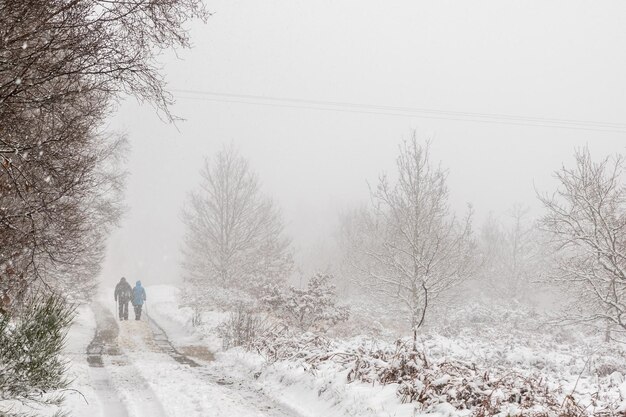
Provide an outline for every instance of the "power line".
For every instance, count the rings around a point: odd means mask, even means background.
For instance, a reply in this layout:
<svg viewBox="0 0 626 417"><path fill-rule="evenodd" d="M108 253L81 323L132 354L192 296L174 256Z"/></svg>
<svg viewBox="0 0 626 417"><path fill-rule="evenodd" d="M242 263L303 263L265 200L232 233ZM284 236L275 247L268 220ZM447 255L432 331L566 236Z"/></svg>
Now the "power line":
<svg viewBox="0 0 626 417"><path fill-rule="evenodd" d="M208 91L175 89L171 92L185 94L178 97L184 99L257 105L274 107L293 108L301 108L317 110L396 116L410 116L422 118L502 124L524 126L531 126L607 132L626 133L626 124L620 123L567 119L561 119L486 113L451 111L436 109L405 107L316 100L281 97L264 96L245 94L224 93Z"/></svg>
<svg viewBox="0 0 626 417"><path fill-rule="evenodd" d="M562 128L576 130L621 133L626 133L626 130L614 129L603 129L590 127L562 126L554 124L527 123L500 121L494 121L483 119L460 118L429 115L424 115L405 113L380 112L361 110L355 110L336 108L329 108L301 105L297 106L285 104L269 103L265 103L252 101L223 99L217 98L193 97L183 97L179 98L194 100L217 102L234 103L246 104L285 108L308 109L327 111L332 111L352 113L407 117L408 116L422 118L441 120L461 121L479 123L486 123L510 125L521 126L530 126L554 128Z"/></svg>
<svg viewBox="0 0 626 417"><path fill-rule="evenodd" d="M550 122L563 124L572 123L579 125L596 125L600 127L605 127L626 128L626 124L620 123L588 121L565 119L553 119L537 117L516 116L505 114L496 114L452 111L448 111L431 109L393 106L362 104L343 102L313 100L279 97L263 96L243 94L222 93L196 90L172 90L176 92L211 96L235 98L287 102L320 105L327 105L345 107L351 107L394 111L411 112L419 112L451 115L473 117L482 117L517 120Z"/></svg>

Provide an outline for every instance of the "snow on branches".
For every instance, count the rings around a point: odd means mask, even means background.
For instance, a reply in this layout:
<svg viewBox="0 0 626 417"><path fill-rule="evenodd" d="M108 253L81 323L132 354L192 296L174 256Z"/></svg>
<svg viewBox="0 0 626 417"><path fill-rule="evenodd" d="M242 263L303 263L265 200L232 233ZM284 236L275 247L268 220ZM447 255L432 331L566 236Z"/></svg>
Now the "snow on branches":
<svg viewBox="0 0 626 417"><path fill-rule="evenodd" d="M556 271L551 275L552 281L563 286L573 303L573 308L568 313L567 320L601 323L626 331L626 189L624 183L624 157L619 155L596 162L591 159L590 151L586 148L575 152L576 165L572 168L563 168L555 174L560 183L554 194L539 196L547 211L541 222L542 228L550 234L555 250Z"/></svg>
<svg viewBox="0 0 626 417"><path fill-rule="evenodd" d="M62 299L57 296L33 296L26 303L19 315L13 317L7 314L0 314L0 415L11 415L11 404L18 402L28 405L58 405L63 397L54 391L66 388L69 382L65 376L67 364L59 356L64 345L67 328L73 317L73 309Z"/></svg>
<svg viewBox="0 0 626 417"><path fill-rule="evenodd" d="M397 181L392 181L385 175L381 176L378 185L370 191L372 207L358 211L346 221L343 239L346 249L348 262L358 274L357 284L370 292L375 300L387 302L387 306L403 313L415 333L424 323L427 311L441 293L457 285L473 273L475 265L474 259L475 245L471 227L472 210L461 220L452 213L448 203L449 193L446 183L447 172L431 162L429 142L422 146L415 135L401 145L397 163Z"/></svg>
<svg viewBox="0 0 626 417"><path fill-rule="evenodd" d="M189 201L183 213L183 218L186 228L183 251L187 301L197 310L220 303L220 298L215 295L223 292L232 293L233 297L220 297L224 300L231 298L232 307L240 302L253 303L261 298L266 287L282 282L294 270L289 240L284 236L282 219L279 211L273 202L262 193L260 182L247 161L233 147L225 147L211 159L206 159L201 172L201 183L197 190L190 194Z"/></svg>
<svg viewBox="0 0 626 417"><path fill-rule="evenodd" d="M306 331L313 329L320 331L324 331L342 321L346 321L349 317L349 308L345 306L336 305L335 294L335 286L331 283L332 275L318 273L311 278L308 283L306 288L300 289L292 287L287 291L282 308L283 316L286 321L296 326L300 329Z"/></svg>

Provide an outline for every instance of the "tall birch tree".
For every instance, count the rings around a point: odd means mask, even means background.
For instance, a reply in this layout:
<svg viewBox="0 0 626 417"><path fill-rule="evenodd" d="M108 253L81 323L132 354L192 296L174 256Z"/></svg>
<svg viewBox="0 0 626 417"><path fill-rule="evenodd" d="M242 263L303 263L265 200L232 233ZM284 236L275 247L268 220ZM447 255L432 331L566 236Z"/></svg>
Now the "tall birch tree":
<svg viewBox="0 0 626 417"><path fill-rule="evenodd" d="M424 324L427 312L439 295L459 283L473 272L474 266L473 258L475 245L472 235L471 222L472 214L471 207L465 218L459 219L451 212L448 201L449 193L446 183L447 172L430 161L430 144L421 145L415 135L400 146L400 153L396 161L398 179L392 182L386 174L381 176L376 187L370 190L372 205L371 210L362 210L358 212L359 221L354 221L349 229L351 250L349 255L351 264L362 273L360 284L380 297L385 297L391 306L402 306L416 339L418 328Z"/></svg>
<svg viewBox="0 0 626 417"><path fill-rule="evenodd" d="M599 324L626 331L626 187L624 181L624 156L618 155L594 162L588 149L584 148L575 152L575 164L573 168L564 167L555 174L560 184L552 195L541 195L540 199L547 211L541 222L542 228L550 234L556 251L555 262L556 267L551 276L554 282L561 284L572 304L567 313L568 320Z"/></svg>
<svg viewBox="0 0 626 417"><path fill-rule="evenodd" d="M269 286L280 284L293 270L292 256L289 248L290 242L284 235L284 228L280 212L272 201L262 193L258 177L251 169L248 162L232 147L225 147L211 159L206 159L201 172L200 188L190 194L188 203L183 212L183 218L186 228L183 250L185 276L188 298L192 305L199 310L209 303L215 302L215 290L232 291L231 295L238 298L243 294L257 298L263 297Z"/></svg>

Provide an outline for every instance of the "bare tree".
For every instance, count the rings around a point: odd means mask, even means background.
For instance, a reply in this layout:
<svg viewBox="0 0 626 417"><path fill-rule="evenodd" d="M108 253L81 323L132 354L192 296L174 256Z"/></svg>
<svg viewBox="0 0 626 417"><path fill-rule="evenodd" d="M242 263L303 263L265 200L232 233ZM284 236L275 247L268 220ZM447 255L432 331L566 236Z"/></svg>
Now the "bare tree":
<svg viewBox="0 0 626 417"><path fill-rule="evenodd" d="M185 275L190 301L197 310L208 303L219 301L211 298L216 289L233 290L238 299L242 293L257 298L262 297L267 286L279 283L292 272L293 266L288 239L284 237L282 220L279 212L271 200L262 194L257 176L251 170L248 162L231 147L224 147L212 160L206 159L201 174L201 183L198 191L191 193L188 206L183 210L183 219L186 225L186 231L183 250Z"/></svg>
<svg viewBox="0 0 626 417"><path fill-rule="evenodd" d="M593 161L588 149L584 148L575 153L576 166L570 169L564 167L555 174L560 183L556 192L551 195L539 195L540 199L547 211L541 222L542 228L550 234L555 247L556 270L551 276L554 282L562 284L562 288L573 302L567 313L569 321L575 321L616 326L622 331L626 330L626 190L624 184L624 156L608 157L598 162Z"/></svg>
<svg viewBox="0 0 626 417"><path fill-rule="evenodd" d="M166 90L155 59L163 48L190 46L183 24L194 17L206 18L206 13L200 0L0 0L0 294L5 307L35 284L55 290L62 281L83 284L70 287L89 293L103 252L105 235L119 215L119 191L123 174L108 164L119 157L120 140L103 132L103 122L121 94L126 93L154 105L171 120L168 106L172 101Z"/></svg>
<svg viewBox="0 0 626 417"><path fill-rule="evenodd" d="M19 329L20 323L15 313L29 308L23 301L38 289L44 290L53 302L63 306L68 300L87 299L93 292L104 252L106 236L119 217L121 209L121 189L124 175L117 163L122 156L124 139L104 132L103 121L114 109L115 101L125 94L150 103L169 119L174 120L167 107L172 103L155 59L164 48L190 46L183 24L194 17L206 18L201 0L0 0L0 314L5 329ZM2 387L6 398L19 398L26 393L37 393L61 386L59 377L65 370L63 366L50 368L40 353L47 352L54 363L62 345L63 337L45 338L51 332L58 332L69 323L68 314L61 314L55 325L53 314L44 314L43 320L26 320L25 338L12 337L20 333L7 333L15 352L20 353L17 380L7 379ZM24 364L55 372L58 377L55 384L38 385L37 378L30 378ZM2 367L10 370L10 357L4 355Z"/></svg>
<svg viewBox="0 0 626 417"><path fill-rule="evenodd" d="M172 97L164 90L164 82L158 70L156 58L162 49L176 47L189 47L189 37L183 25L194 17L205 19L207 14L200 0L60 0L52 2L48 0L1 0L0 6L0 100L3 104L1 117L7 117L27 107L37 106L43 109L46 105L60 102L74 96L82 96L87 92L96 91L111 99L121 93L127 93L139 99L152 103L169 116L168 105L172 103Z"/></svg>
<svg viewBox="0 0 626 417"><path fill-rule="evenodd" d="M77 110L78 103L69 103L63 108L41 116L38 122L5 126L1 129L17 141L42 141L41 147L35 143L32 149L0 155L2 166L0 173L0 271L0 290L8 303L18 299L34 284L67 294L70 288L75 295L83 293L83 300L93 293L94 281L104 249L106 236L119 217L123 174L118 165L125 139L94 132L89 123L99 124L100 111L92 106L98 104L93 102Z"/></svg>
<svg viewBox="0 0 626 417"><path fill-rule="evenodd" d="M507 217L504 221L499 221L492 214L488 217L480 232L480 245L483 256L483 261L479 274L491 295L504 300L518 302L531 300L533 281L538 281L545 258L544 253L543 240L535 221L529 218L529 208L516 203L509 211Z"/></svg>
<svg viewBox="0 0 626 417"><path fill-rule="evenodd" d="M465 218L460 221L451 213L448 202L448 190L446 184L447 172L431 163L429 153L429 142L422 147L415 136L403 143L397 161L398 179L394 185L384 174L380 179L376 189L370 190L373 206L369 211L361 210L357 221L349 227L350 261L364 276L359 281L362 286L374 291L377 297L385 296L391 305L399 304L405 308L415 339L419 327L423 325L427 310L439 295L470 275L474 264L472 258L475 246L471 229L471 209Z"/></svg>

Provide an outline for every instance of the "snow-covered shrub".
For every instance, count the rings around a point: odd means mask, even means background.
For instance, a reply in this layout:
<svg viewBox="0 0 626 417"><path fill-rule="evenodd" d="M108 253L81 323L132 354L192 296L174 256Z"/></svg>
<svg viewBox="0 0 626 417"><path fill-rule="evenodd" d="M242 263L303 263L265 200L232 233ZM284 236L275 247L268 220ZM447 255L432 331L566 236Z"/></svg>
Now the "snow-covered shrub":
<svg viewBox="0 0 626 417"><path fill-rule="evenodd" d="M284 325L267 316L254 313L243 305L239 305L235 310L231 312L228 319L217 328L218 335L222 338L224 349L240 346L245 347L249 349L260 340L271 339L277 334L284 331Z"/></svg>
<svg viewBox="0 0 626 417"><path fill-rule="evenodd" d="M284 361L301 366L306 372L343 375L350 384L387 385L395 387L399 402L415 404L417 414L435 413L443 407L455 411L453 415L480 417L492 416L565 417L593 416L598 417L621 415L618 411L620 399L614 395L616 386L621 386L624 377L620 374L614 373L598 381L600 385L592 391L576 390L574 385L568 385L563 377L578 379L581 367L575 364L569 371L561 367L558 374L525 367L516 367L509 363L495 365L482 361L477 362L455 358L444 352L432 352L433 347L440 344L440 340L424 340L424 346L414 350L412 339L404 339L391 343L365 338L358 338L347 341L338 341L310 333L305 333L296 337L289 337L285 334L270 340L264 339L262 344L255 344L254 348L272 361ZM613 387L613 394L606 387Z"/></svg>
<svg viewBox="0 0 626 417"><path fill-rule="evenodd" d="M298 335L294 335L288 332L283 328L270 333L266 333L265 337L257 339L250 347L262 356L269 362L275 362L281 360L292 360L299 361L304 365L306 369L312 370L316 369L316 365L320 363L320 356L324 356L327 352L332 351L332 341L324 336L306 332Z"/></svg>
<svg viewBox="0 0 626 417"><path fill-rule="evenodd" d="M558 326L554 328L553 334L554 340L558 343L574 345L579 342L581 338L580 335L573 331L572 326Z"/></svg>
<svg viewBox="0 0 626 417"><path fill-rule="evenodd" d="M624 369L622 364L617 363L609 361L604 361L595 366L595 372L599 377L603 377L610 376L617 373L624 373L625 369Z"/></svg>
<svg viewBox="0 0 626 417"><path fill-rule="evenodd" d="M60 297L51 295L35 297L29 301L18 315L12 317L7 314L0 316L0 415L11 415L11 411L3 410L2 402L16 400L25 404L34 403L48 405L59 405L62 401L62 396L45 394L67 387L69 381L65 378L66 364L59 355L64 345L67 328L73 318L73 309Z"/></svg>
<svg viewBox="0 0 626 417"><path fill-rule="evenodd" d="M291 287L285 295L282 304L279 308L282 312L283 317L287 323L291 324L304 331L312 330L321 331L325 331L340 322L345 321L349 318L349 308L346 306L341 306L336 303L335 286L331 283L332 275L318 273L310 279L305 289L299 289Z"/></svg>
<svg viewBox="0 0 626 417"><path fill-rule="evenodd" d="M365 336L386 339L392 339L397 336L401 332L395 332L384 325L383 322L378 320L370 315L363 315L358 313L353 306L350 306L350 320L339 323L331 329L330 328L328 334L334 337L338 337L344 339L359 336Z"/></svg>

